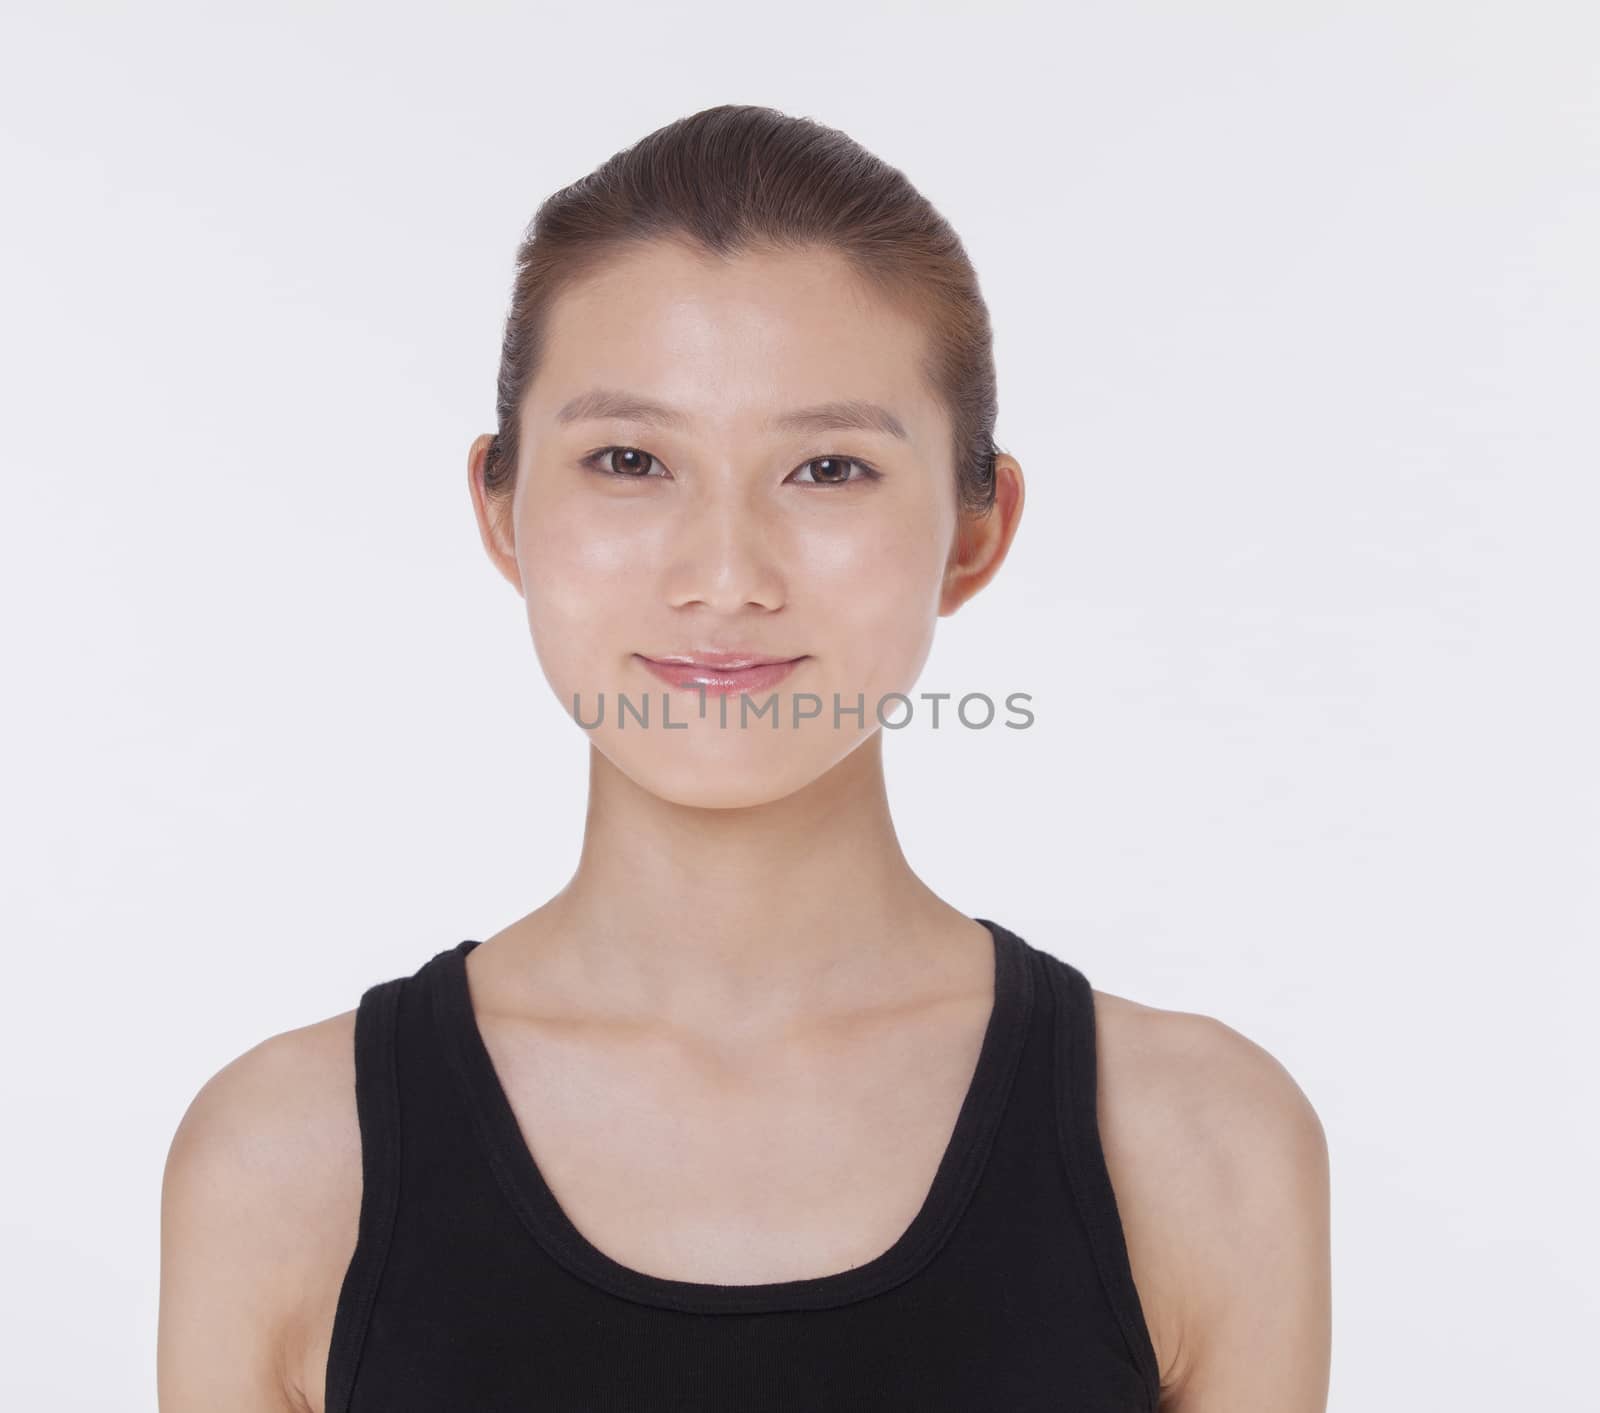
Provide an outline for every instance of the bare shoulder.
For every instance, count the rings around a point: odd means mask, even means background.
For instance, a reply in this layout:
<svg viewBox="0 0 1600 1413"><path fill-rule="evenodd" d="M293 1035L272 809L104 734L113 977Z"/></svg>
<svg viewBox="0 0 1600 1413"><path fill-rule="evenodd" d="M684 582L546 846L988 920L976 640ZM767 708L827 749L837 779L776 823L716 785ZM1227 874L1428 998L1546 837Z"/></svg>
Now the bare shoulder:
<svg viewBox="0 0 1600 1413"><path fill-rule="evenodd" d="M1220 1020L1202 1014L1165 1010L1096 990L1101 1135L1139 1291L1161 1368L1164 1413L1207 1413L1270 1408L1284 1413L1324 1413L1327 1395L1331 1333L1328 1148L1322 1123L1311 1102L1284 1065L1266 1049Z"/></svg>
<svg viewBox="0 0 1600 1413"><path fill-rule="evenodd" d="M190 1103L171 1141L162 1184L158 1384L161 1413L192 1413L224 1407L250 1413L304 1413L322 1408L319 1386L338 1290L356 1241L362 1184L353 1045L355 1014L353 1010L267 1038L233 1060L206 1081Z"/></svg>

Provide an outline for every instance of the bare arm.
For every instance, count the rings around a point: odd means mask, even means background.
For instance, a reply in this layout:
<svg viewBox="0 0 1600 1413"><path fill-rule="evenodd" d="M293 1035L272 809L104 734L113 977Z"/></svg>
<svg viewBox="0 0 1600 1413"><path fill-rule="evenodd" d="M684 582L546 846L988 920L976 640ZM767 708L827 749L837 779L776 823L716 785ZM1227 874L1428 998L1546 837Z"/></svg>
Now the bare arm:
<svg viewBox="0 0 1600 1413"><path fill-rule="evenodd" d="M1198 1196L1182 1244L1184 1336L1161 1413L1326 1413L1331 1355L1331 1281L1328 1152L1324 1130L1312 1106L1286 1070L1266 1051L1220 1022L1204 1020L1205 1040L1187 1088L1200 1119L1188 1161Z"/></svg>
<svg viewBox="0 0 1600 1413"><path fill-rule="evenodd" d="M296 1213L306 1184L295 1182L302 1148L296 1113L304 1064L291 1034L263 1042L212 1076L195 1097L175 1133L166 1161L161 1198L161 1264L157 1350L158 1406L163 1413L304 1413L307 1405L294 1386L287 1359L305 1242Z"/></svg>

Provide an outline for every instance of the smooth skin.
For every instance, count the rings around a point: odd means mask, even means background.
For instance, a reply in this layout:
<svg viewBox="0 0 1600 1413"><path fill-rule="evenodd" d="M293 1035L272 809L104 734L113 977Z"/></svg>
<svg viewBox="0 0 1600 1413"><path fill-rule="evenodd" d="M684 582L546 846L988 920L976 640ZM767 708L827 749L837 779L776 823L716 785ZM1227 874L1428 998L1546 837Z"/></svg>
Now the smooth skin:
<svg viewBox="0 0 1600 1413"><path fill-rule="evenodd" d="M999 571L1021 518L1025 484L1016 458L998 457L996 506L981 518L957 510L946 413L918 376L923 334L913 314L882 302L830 251L747 253L727 262L662 241L637 248L562 296L553 313L546 363L524 403L516 494L491 500L481 482L487 436L471 444L467 482L485 551L524 602L533 646L557 699L592 721L600 692L652 699L651 729L610 713L589 735L590 793L579 865L561 892L472 951L467 966L477 1017L499 1077L550 1187L585 1237L616 1260L662 1277L743 1284L811 1277L859 1264L891 1246L921 1205L972 1074L991 1000L989 934L914 875L895 837L872 703L891 691L913 693L939 617L952 615ZM1264 1049L1217 1020L1097 993L1101 1131L1138 1289L1160 1363L1165 1413L1325 1413L1331 1336L1328 1151L1319 1118L1290 1075ZM362 1183L352 1055L354 1010L266 1039L210 1078L175 1132L164 1178L158 1376L161 1413L320 1413L334 1307L355 1241ZM635 659L718 645L807 658L777 691L868 702L867 716L726 728L676 693L670 731L659 724L663 685ZM779 415L847 401L889 408L907 435L850 426L779 429ZM597 389L658 403L673 420L562 420L561 409Z"/></svg>

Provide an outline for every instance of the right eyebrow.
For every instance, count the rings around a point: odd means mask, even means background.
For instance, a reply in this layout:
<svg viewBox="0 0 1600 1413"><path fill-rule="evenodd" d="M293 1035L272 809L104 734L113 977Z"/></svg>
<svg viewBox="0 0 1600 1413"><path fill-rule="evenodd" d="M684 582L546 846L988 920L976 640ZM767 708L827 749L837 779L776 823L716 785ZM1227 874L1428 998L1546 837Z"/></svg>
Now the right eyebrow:
<svg viewBox="0 0 1600 1413"><path fill-rule="evenodd" d="M685 414L654 401L630 394L597 387L573 397L556 412L556 420L562 424L586 420L622 420L678 428L688 425L689 420Z"/></svg>

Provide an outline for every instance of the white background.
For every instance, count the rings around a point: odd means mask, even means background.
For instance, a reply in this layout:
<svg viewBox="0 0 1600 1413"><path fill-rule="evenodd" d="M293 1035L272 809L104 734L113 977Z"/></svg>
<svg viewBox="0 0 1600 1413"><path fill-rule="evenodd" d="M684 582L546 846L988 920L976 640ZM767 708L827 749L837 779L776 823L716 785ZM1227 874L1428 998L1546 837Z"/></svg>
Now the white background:
<svg viewBox="0 0 1600 1413"><path fill-rule="evenodd" d="M0 60L3 280L4 930L4 1168L1 1405L29 1409L153 1409L160 1176L171 1132L201 1082L261 1038L353 1007L365 987L512 920L566 881L580 837L586 744L540 676L517 599L480 550L464 480L468 440L493 426L493 385L515 244L539 200L662 123L715 102L761 102L840 127L909 175L956 225L978 269L996 327L1001 441L1028 476L1025 520L1001 577L941 630L921 689L1034 694L1031 731L899 731L888 747L894 807L911 861L948 900L1076 963L1101 990L1221 1018L1276 1054L1315 1103L1332 1145L1336 1411L1594 1407L1595 946L1600 929L1595 537L1600 524L1600 12L1587 3L850 5L38 6L11 12Z"/></svg>

